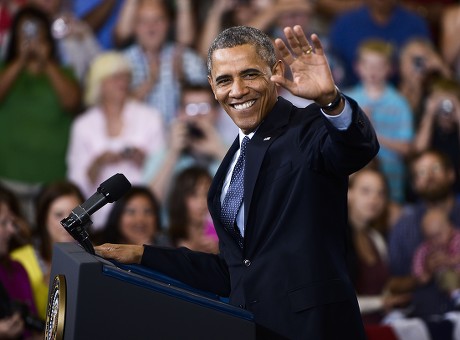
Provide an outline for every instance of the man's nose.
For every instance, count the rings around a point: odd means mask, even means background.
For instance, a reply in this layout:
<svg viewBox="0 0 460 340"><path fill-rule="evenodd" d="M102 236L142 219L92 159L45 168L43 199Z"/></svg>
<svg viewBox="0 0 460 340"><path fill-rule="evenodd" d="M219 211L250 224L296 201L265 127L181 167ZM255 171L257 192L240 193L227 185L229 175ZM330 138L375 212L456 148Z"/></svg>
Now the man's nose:
<svg viewBox="0 0 460 340"><path fill-rule="evenodd" d="M235 98L239 98L247 94L248 90L245 83L243 79L239 78L235 78L232 84L230 94L229 93L230 96Z"/></svg>

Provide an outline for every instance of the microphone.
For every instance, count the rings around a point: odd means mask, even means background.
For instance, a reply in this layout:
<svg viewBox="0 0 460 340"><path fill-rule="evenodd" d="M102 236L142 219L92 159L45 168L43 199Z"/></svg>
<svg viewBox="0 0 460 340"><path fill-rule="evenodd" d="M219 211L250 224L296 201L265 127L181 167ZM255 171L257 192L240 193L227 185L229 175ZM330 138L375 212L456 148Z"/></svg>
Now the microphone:
<svg viewBox="0 0 460 340"><path fill-rule="evenodd" d="M131 184L124 175L117 173L102 183L101 183L96 192L87 200L82 204L74 208L68 217L62 220L60 223L74 239L80 243L84 249L94 255L94 250L89 238L86 228L93 223L91 222L90 216L106 204L115 202L120 198L131 188Z"/></svg>

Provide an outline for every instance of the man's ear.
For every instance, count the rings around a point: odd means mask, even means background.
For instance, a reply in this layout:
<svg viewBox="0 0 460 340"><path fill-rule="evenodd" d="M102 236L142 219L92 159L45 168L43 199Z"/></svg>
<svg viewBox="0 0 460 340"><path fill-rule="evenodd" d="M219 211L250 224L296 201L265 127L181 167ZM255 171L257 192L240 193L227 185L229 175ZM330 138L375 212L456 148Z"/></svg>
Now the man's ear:
<svg viewBox="0 0 460 340"><path fill-rule="evenodd" d="M211 76L207 75L209 76L207 78L213 92L214 96L214 97L217 101L217 98L215 92L214 83Z"/></svg>
<svg viewBox="0 0 460 340"><path fill-rule="evenodd" d="M278 60L275 64L272 69L272 75L278 75L284 77L285 73L285 66L283 61L282 60Z"/></svg>

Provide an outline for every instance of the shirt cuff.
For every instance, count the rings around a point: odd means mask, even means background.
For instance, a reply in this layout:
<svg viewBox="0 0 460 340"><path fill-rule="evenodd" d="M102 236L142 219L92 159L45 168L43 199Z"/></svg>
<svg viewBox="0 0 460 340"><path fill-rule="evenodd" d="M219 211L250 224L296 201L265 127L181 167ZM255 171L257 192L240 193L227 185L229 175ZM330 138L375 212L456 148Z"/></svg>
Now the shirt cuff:
<svg viewBox="0 0 460 340"><path fill-rule="evenodd" d="M324 110L321 109L321 111L326 118L330 121L333 126L339 130L345 130L350 126L352 119L352 110L350 104L349 104L347 99L344 98L345 105L344 108L340 114L334 116L326 114Z"/></svg>
<svg viewBox="0 0 460 340"><path fill-rule="evenodd" d="M379 311L383 309L383 298L380 296L361 296L357 296L359 307L360 309L362 314L365 314L374 312Z"/></svg>

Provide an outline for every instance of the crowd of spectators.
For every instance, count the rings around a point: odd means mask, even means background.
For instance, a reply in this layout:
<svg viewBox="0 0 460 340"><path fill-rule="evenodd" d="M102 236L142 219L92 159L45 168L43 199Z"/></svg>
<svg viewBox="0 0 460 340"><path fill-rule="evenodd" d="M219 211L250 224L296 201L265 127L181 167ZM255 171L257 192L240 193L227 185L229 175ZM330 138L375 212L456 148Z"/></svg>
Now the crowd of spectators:
<svg viewBox="0 0 460 340"><path fill-rule="evenodd" d="M382 148L372 163L349 179L349 265L366 325L391 325L401 339L408 339L397 325L401 319L422 318L430 338L441 339L433 317L460 310L460 265L458 233L460 229L460 39L460 2L451 0L84 0L0 0L0 293L26 303L32 314L44 319L53 243L72 240L60 232L59 220L96 191L99 184L115 173L123 173L134 186L125 197L95 213L90 231L94 242L153 244L217 253L219 243L206 207L206 194L216 169L239 131L217 103L207 81L207 50L214 37L225 28L235 25L254 26L274 38L281 37L284 26L300 25L307 34L319 33L336 83L343 93L357 100L374 125ZM0 307L0 338L22 334L32 339L38 331L25 325L10 305ZM20 289L4 278L10 274L27 281ZM307 106L309 102L279 90L297 106Z"/></svg>

